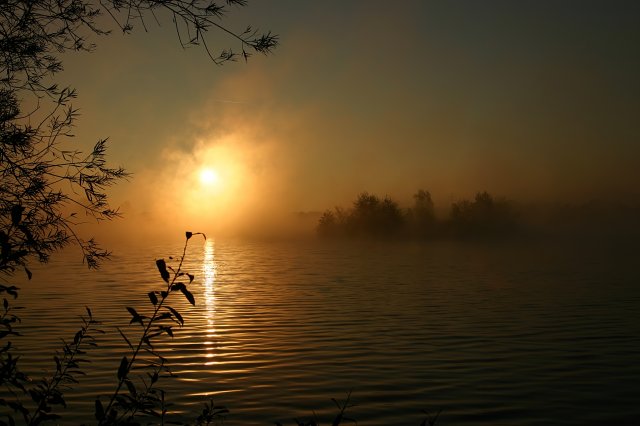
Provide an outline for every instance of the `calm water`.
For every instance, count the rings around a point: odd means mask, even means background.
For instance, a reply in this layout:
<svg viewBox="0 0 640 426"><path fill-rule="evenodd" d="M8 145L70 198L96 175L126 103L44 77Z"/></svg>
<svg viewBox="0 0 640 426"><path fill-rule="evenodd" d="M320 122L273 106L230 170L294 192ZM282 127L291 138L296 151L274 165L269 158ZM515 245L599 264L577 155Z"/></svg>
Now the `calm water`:
<svg viewBox="0 0 640 426"><path fill-rule="evenodd" d="M336 410L329 398L343 399L351 389L356 405L349 413L361 425L420 425L423 411L443 410L438 425L636 425L640 418L640 275L637 251L608 245L488 245L453 243L409 244L243 242L235 241L192 241L186 269L197 276L191 287L197 302L195 309L176 302L187 322L166 345L159 345L178 377L163 381L176 419L187 420L210 397L231 409L227 425L269 425L276 421L294 425L293 417L310 419L314 412L324 425ZM180 255L181 245L138 249L116 248L117 256L100 271L85 271L74 253L62 253L46 268L34 268L34 280L24 284L19 303L28 308L23 313L23 337L14 342L24 354L24 368L37 377L51 365L49 354L59 346L59 338L72 338L87 304L108 333L99 339L100 348L89 353L93 361L82 381L82 393L69 393L68 425L92 420L94 396L111 390L125 345L113 327L129 322L124 306L148 307L147 291L163 288L154 265L155 258Z"/></svg>

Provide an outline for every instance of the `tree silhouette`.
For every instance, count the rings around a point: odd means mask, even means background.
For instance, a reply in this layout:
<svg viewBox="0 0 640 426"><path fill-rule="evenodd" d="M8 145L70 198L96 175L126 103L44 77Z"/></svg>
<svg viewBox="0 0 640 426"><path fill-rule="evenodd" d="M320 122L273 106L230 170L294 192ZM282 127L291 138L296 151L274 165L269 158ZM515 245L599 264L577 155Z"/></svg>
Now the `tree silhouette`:
<svg viewBox="0 0 640 426"><path fill-rule="evenodd" d="M353 204L352 208L344 210L338 207L333 210L327 210L321 215L316 228L318 235L322 237L371 237L378 238L401 237L413 239L430 240L441 238L494 238L512 235L518 225L516 210L511 202L502 198L495 198L486 191L477 193L473 201L463 200L452 204L448 219L438 219L435 214L435 207L430 192L422 189L413 194L414 204L405 210L401 209L397 202L388 197L382 199L375 195L364 192L359 194Z"/></svg>
<svg viewBox="0 0 640 426"><path fill-rule="evenodd" d="M477 193L473 202L467 200L463 200L452 204L450 219L450 224L451 230L455 235L463 237L496 236L502 236L513 231L516 224L516 215L514 209L508 201L503 199L496 199L485 191Z"/></svg>
<svg viewBox="0 0 640 426"><path fill-rule="evenodd" d="M388 197L381 199L375 195L364 192L358 195L351 209L346 210L336 207L334 211L328 210L320 217L317 228L318 235L324 237L348 236L353 237L368 237L385 238L399 235L405 225L405 218L397 202Z"/></svg>
<svg viewBox="0 0 640 426"><path fill-rule="evenodd" d="M119 216L118 209L110 206L107 191L109 187L130 176L123 168L110 166L106 160L107 139L99 140L90 153L82 153L72 145L72 131L78 114L71 104L77 95L74 89L56 84L55 77L64 67L59 55L72 51L93 51L96 47L91 37L110 35L109 22L124 33L129 33L137 26L148 29L148 22L170 17L181 46L200 46L216 65L242 58L246 60L255 52L267 54L278 44L278 37L268 32L261 34L249 27L237 34L221 24L229 6L246 6L246 0L227 0L223 3L210 0L1 0L0 5L0 297L17 298L19 288L7 284L8 277L22 268L30 279L29 261L46 262L53 252L71 243L79 245L88 267L95 267L110 254L90 238L80 235L78 224L86 220L107 220ZM14 326L20 320L8 300L4 298L0 315L0 385L17 395L26 391L27 378L18 367L18 358L13 356L10 338L18 334ZM236 46L236 50L229 48L213 48L206 35L212 29L229 38ZM24 407L17 401L0 399L0 404L24 415ZM47 386L43 385L42 402L51 396ZM49 419L46 409L39 409L40 421ZM10 425L14 417L7 415Z"/></svg>
<svg viewBox="0 0 640 426"><path fill-rule="evenodd" d="M412 228L412 233L417 236L422 237L426 237L431 235L435 232L436 222L434 204L430 192L420 189L413 195L414 203L413 207L409 209L407 216Z"/></svg>
<svg viewBox="0 0 640 426"><path fill-rule="evenodd" d="M129 175L120 167L109 167L105 160L106 140L98 141L91 153L85 155L68 146L77 115L71 104L76 95L74 89L59 86L52 78L63 68L59 54L69 51L92 51L95 47L90 36L110 34L110 30L97 23L102 15L110 16L118 29L127 34L137 25L148 28L147 21L168 13L173 21L177 36L183 46L200 45L217 65L240 57L247 59L254 52L268 53L277 45L278 37L268 32L260 35L249 26L240 34L229 30L220 23L229 6L246 6L246 0L228 0L224 3L208 0L106 0L10 0L0 2L0 175L2 179L0 186L0 272L11 273L21 266L25 266L30 255L35 255L41 261L46 261L51 252L71 242L77 243L83 250L87 264L94 268L108 253L91 240L77 235L78 218L85 214L100 221L118 216L118 210L110 207L105 189ZM214 50L205 36L210 29L217 29L238 43L238 54L230 48ZM25 112L24 104L36 105Z"/></svg>

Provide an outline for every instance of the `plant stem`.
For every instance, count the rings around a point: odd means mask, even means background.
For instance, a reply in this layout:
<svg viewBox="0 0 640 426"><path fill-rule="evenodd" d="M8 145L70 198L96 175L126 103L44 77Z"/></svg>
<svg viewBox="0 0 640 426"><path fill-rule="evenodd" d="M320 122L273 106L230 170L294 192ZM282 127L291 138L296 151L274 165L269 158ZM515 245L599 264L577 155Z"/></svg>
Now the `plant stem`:
<svg viewBox="0 0 640 426"><path fill-rule="evenodd" d="M188 243L188 239L187 239L183 248L183 252L177 269L174 273L173 279L168 283L166 296L162 298L155 307L152 317L149 320L137 345L127 366L126 371L119 380L117 387L111 397L107 406L104 411L104 417L100 419L99 424L102 425L108 417L109 413L112 408L116 398L120 391L139 353L152 325L156 318L159 311L162 307L164 302L169 296L172 291L172 287L175 283L180 274L184 259L186 255L186 251Z"/></svg>

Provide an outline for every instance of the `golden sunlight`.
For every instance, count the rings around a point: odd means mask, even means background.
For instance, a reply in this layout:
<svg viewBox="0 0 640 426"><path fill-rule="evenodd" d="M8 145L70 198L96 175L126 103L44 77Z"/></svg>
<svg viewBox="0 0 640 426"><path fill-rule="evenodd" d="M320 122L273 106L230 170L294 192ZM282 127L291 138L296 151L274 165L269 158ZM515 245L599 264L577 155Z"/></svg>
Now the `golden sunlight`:
<svg viewBox="0 0 640 426"><path fill-rule="evenodd" d="M200 172L200 181L202 184L207 186L219 184L220 180L220 176L216 170L212 168L203 168Z"/></svg>
<svg viewBox="0 0 640 426"><path fill-rule="evenodd" d="M259 221L262 227L276 188L274 182L279 175L270 162L275 157L271 151L271 145L266 143L255 144L255 137L235 134L195 140L191 152L167 148L164 154L167 159L181 158L177 165L165 168L161 176L151 172L146 176L153 191L149 195L152 206L148 210L155 221L165 223L161 218L171 217L171 223L175 226L203 229L208 233L230 233L253 226L254 221ZM176 194L176 203L166 203L166 193Z"/></svg>
<svg viewBox="0 0 640 426"><path fill-rule="evenodd" d="M243 206L248 195L247 188L251 188L247 181L250 176L245 166L246 160L244 150L238 148L238 143L233 139L219 139L215 141L199 141L191 156L191 162L183 161L177 175L185 178L174 178L176 184L180 186L179 191L183 194L182 213L191 226L205 226L209 228L215 223L217 227L237 217L244 210Z"/></svg>

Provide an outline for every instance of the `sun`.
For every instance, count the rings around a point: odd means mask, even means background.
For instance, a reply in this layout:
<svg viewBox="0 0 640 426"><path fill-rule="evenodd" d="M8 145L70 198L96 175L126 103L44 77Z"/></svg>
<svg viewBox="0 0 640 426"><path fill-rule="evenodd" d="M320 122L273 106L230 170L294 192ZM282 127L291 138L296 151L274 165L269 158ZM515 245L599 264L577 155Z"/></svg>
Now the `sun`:
<svg viewBox="0 0 640 426"><path fill-rule="evenodd" d="M203 168L200 172L200 181L202 185L209 186L213 186L219 184L220 180L220 176L216 170L212 168Z"/></svg>

